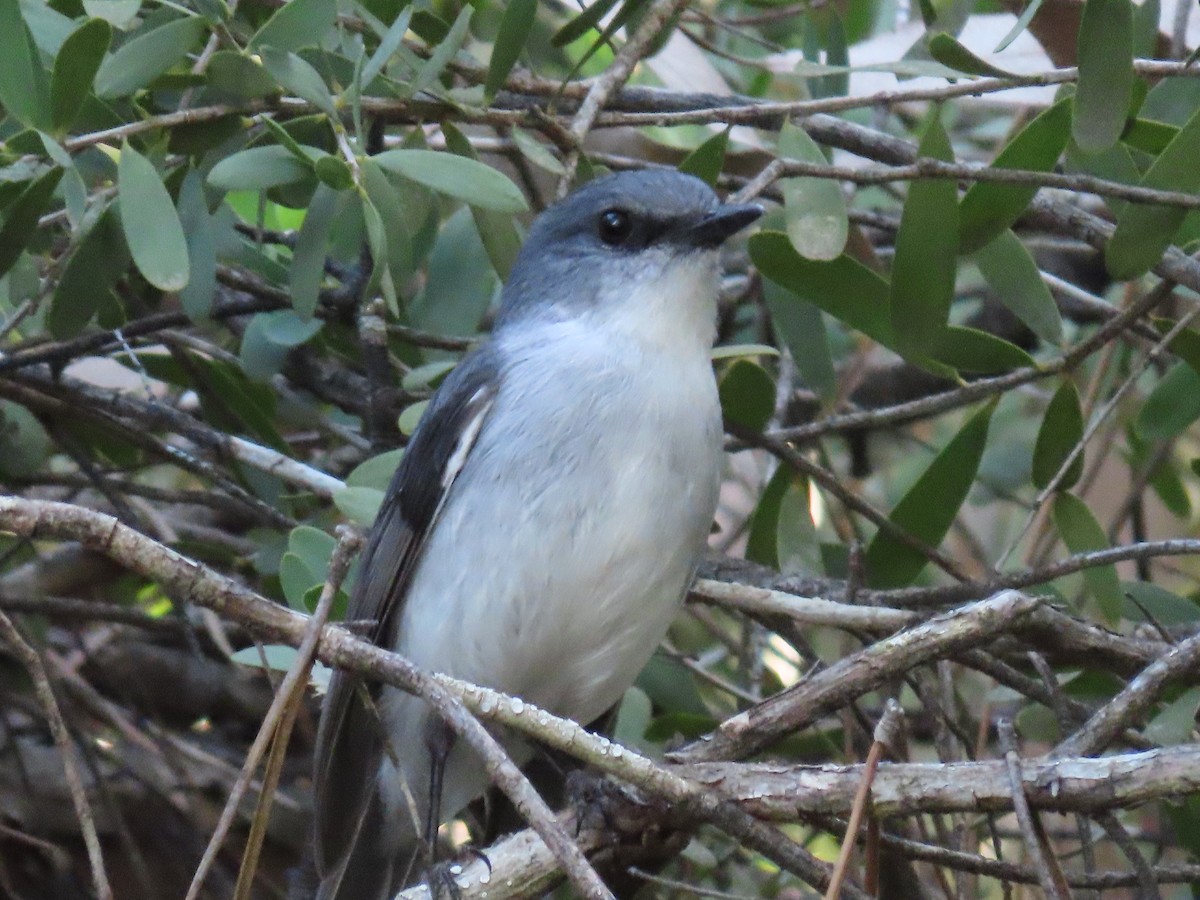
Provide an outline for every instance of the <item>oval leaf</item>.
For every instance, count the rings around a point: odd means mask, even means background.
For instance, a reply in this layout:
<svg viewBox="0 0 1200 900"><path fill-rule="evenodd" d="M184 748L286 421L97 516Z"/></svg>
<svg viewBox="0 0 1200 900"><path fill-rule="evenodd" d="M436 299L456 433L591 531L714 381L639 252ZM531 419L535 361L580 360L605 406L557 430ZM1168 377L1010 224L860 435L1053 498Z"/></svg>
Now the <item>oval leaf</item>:
<svg viewBox="0 0 1200 900"><path fill-rule="evenodd" d="M1036 194L1038 188L979 181L968 189L960 204L960 248L962 252L972 252L987 244L1013 224ZM1071 103L1069 97L1052 106L1037 116L1010 140L993 161L992 169L1010 168L1049 172L1061 156L1069 140Z"/></svg>
<svg viewBox="0 0 1200 900"><path fill-rule="evenodd" d="M53 296L47 318L47 325L54 337L63 338L72 337L84 328L110 294L113 286L124 272L129 261L129 252L114 210L111 205L83 238L68 262Z"/></svg>
<svg viewBox="0 0 1200 900"><path fill-rule="evenodd" d="M51 123L55 132L61 134L71 125L88 94L111 41L112 28L104 19L91 19L74 31L65 41L55 59L51 83Z"/></svg>
<svg viewBox="0 0 1200 900"><path fill-rule="evenodd" d="M892 331L905 356L928 354L936 345L947 323L954 290L958 241L958 215L957 188L953 180L916 180L910 185L896 239L890 293ZM934 107L929 116L919 150L920 157L953 162L953 152L940 121L940 110Z"/></svg>
<svg viewBox="0 0 1200 900"><path fill-rule="evenodd" d="M8 114L30 127L43 127L46 121L49 91L46 74L40 62L37 50L17 0L0 0L0 104Z"/></svg>
<svg viewBox="0 0 1200 900"><path fill-rule="evenodd" d="M371 158L386 170L402 176L438 192L463 200L471 205L499 211L513 213L527 210L527 204L519 188L500 172L480 162L450 153L415 149L399 149L382 152Z"/></svg>
<svg viewBox="0 0 1200 900"><path fill-rule="evenodd" d="M1081 499L1070 493L1060 493L1055 498L1052 509L1053 521L1064 543L1073 554L1079 554L1106 549L1110 546L1102 528L1088 507ZM1123 603L1123 597L1116 569L1111 565L1087 568L1083 573L1085 581L1109 625L1119 622Z"/></svg>
<svg viewBox="0 0 1200 900"><path fill-rule="evenodd" d="M4 222L0 229L0 276L6 274L16 262L35 234L40 217L45 211L64 172L62 168L54 167L27 187L8 208Z"/></svg>
<svg viewBox="0 0 1200 900"><path fill-rule="evenodd" d="M333 26L336 16L336 0L290 0L279 8L254 36L248 46L253 49L268 46L291 51L318 45L328 30Z"/></svg>
<svg viewBox="0 0 1200 900"><path fill-rule="evenodd" d="M750 236L748 247L751 257L756 267L764 276L887 347L894 348L895 342L890 319L887 281L851 257L843 255L829 262L806 260L797 253L787 236L781 232L761 231Z"/></svg>
<svg viewBox="0 0 1200 900"><path fill-rule="evenodd" d="M1185 363L1179 363L1172 367L1153 389L1140 410L1135 425L1138 436L1146 440L1168 440L1179 435L1200 417L1200 374Z"/></svg>
<svg viewBox="0 0 1200 900"><path fill-rule="evenodd" d="M1047 408L1035 444L1032 465L1032 481L1039 490L1047 487L1083 437L1084 425L1079 395L1073 382L1067 378L1057 390ZM1059 490L1069 490L1078 480L1083 471L1084 457L1080 452L1058 484Z"/></svg>
<svg viewBox="0 0 1200 900"><path fill-rule="evenodd" d="M207 27L204 19L188 17L175 20L137 37L122 46L102 63L96 75L94 86L96 95L102 99L110 99L127 96L144 87L183 59L187 53L200 39Z"/></svg>
<svg viewBox="0 0 1200 900"><path fill-rule="evenodd" d="M701 145L687 155L678 165L678 170L694 176L714 187L724 166L729 137L730 128L726 128L704 141Z"/></svg>
<svg viewBox="0 0 1200 900"><path fill-rule="evenodd" d="M1078 86L1074 97L1073 138L1081 149L1088 153L1101 152L1116 143L1124 127L1130 104L1134 82L1132 31L1132 9L1130 0L1086 0L1078 33Z"/></svg>
<svg viewBox="0 0 1200 900"><path fill-rule="evenodd" d="M816 260L835 260L844 250L849 232L849 223L845 199L839 182L833 179L812 177L797 177L780 180L780 188L783 194L787 234L797 252L805 258ZM781 129L778 144L780 156L799 161L821 164L828 163L823 152L803 129L788 121Z"/></svg>
<svg viewBox="0 0 1200 900"><path fill-rule="evenodd" d="M152 163L136 151L126 142L122 148L118 166L118 185L122 227L135 264L147 281L161 290L175 292L187 285L189 274L189 260L186 239L177 213L170 196Z"/></svg>
<svg viewBox="0 0 1200 900"><path fill-rule="evenodd" d="M729 367L720 381L719 390L722 413L728 421L753 431L761 431L766 425L774 411L775 399L775 382L761 367L747 359L738 359Z"/></svg>
<svg viewBox="0 0 1200 900"><path fill-rule="evenodd" d="M311 169L300 161L284 146L270 145L241 151L226 158L215 165L209 173L207 182L210 186L224 191L261 190L302 181L311 175Z"/></svg>
<svg viewBox="0 0 1200 900"><path fill-rule="evenodd" d="M538 4L537 0L509 0L505 8L489 63L485 85L485 95L490 101L503 86L509 74L519 57L531 30L537 10Z"/></svg>
<svg viewBox="0 0 1200 900"><path fill-rule="evenodd" d="M1189 212L1187 208L1134 203L1128 203L1120 213L1116 230L1106 249L1105 262L1109 273L1118 280L1126 280L1143 274L1159 261ZM1154 189L1193 192L1200 190L1200 166L1196 163L1200 152L1200 110L1196 111L1163 150L1139 182L1140 186Z"/></svg>
<svg viewBox="0 0 1200 900"><path fill-rule="evenodd" d="M1039 337L1048 343L1057 344L1062 340L1062 321L1055 301L1044 281L1031 254L1011 230L1006 230L975 254L974 259L985 279L1004 305Z"/></svg>
<svg viewBox="0 0 1200 900"><path fill-rule="evenodd" d="M974 481L986 443L992 413L996 405L993 401L974 414L931 463L895 507L889 520L906 532L932 546L939 545L952 524ZM912 583L929 561L924 555L881 529L869 544L865 557L869 581L876 588L902 587Z"/></svg>

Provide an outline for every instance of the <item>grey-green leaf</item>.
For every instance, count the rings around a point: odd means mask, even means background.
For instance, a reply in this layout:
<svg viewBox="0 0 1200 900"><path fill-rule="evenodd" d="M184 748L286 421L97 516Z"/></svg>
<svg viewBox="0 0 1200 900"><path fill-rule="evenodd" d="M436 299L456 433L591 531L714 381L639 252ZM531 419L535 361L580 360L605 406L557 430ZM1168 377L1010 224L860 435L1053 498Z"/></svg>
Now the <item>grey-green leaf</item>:
<svg viewBox="0 0 1200 900"><path fill-rule="evenodd" d="M835 259L843 252L849 233L849 223L845 199L838 180L805 176L781 179L780 186L784 199L787 234L797 252L805 258L825 261ZM821 150L802 128L788 121L781 129L778 144L780 156L809 163L826 164L827 160Z"/></svg>
<svg viewBox="0 0 1200 900"><path fill-rule="evenodd" d="M1116 230L1106 249L1105 262L1110 274L1121 281L1141 275L1158 262L1178 231L1188 213L1185 207L1130 203L1120 212ZM1200 188L1200 111L1198 109L1161 152L1139 183L1140 187L1194 193Z"/></svg>
<svg viewBox="0 0 1200 900"><path fill-rule="evenodd" d="M264 67L277 82L287 91L309 102L331 117L336 117L337 113L334 100L322 77L315 68L294 53L273 47L263 47L260 54Z"/></svg>
<svg viewBox="0 0 1200 900"><path fill-rule="evenodd" d="M72 337L84 328L110 293L114 284L124 272L129 260L129 252L114 209L110 206L83 238L70 258L55 290L47 317L47 325L54 337L63 338Z"/></svg>
<svg viewBox="0 0 1200 900"><path fill-rule="evenodd" d="M40 62L39 56L17 0L0 0L0 104L9 114L29 127L44 127L47 121L49 89L46 73Z"/></svg>
<svg viewBox="0 0 1200 900"><path fill-rule="evenodd" d="M153 164L127 142L122 146L118 169L118 185L122 226L134 262L148 282L164 291L179 291L188 283L189 263L186 239L172 200Z"/></svg>
<svg viewBox="0 0 1200 900"><path fill-rule="evenodd" d="M327 248L330 229L338 203L338 192L321 184L314 193L295 243L290 272L291 295L294 309L302 317L311 317L316 310L319 298L319 289L324 276Z"/></svg>
<svg viewBox="0 0 1200 900"><path fill-rule="evenodd" d="M18 197L8 207L3 224L0 228L0 276L5 275L17 261L36 233L40 216L44 213L64 172L63 168L55 167L41 176L24 189Z"/></svg>
<svg viewBox="0 0 1200 900"><path fill-rule="evenodd" d="M984 277L1004 305L1045 342L1056 345L1062 340L1062 321L1055 301L1039 272L1036 263L1028 250L1011 230L1006 230L975 254L974 258Z"/></svg>
<svg viewBox="0 0 1200 900"><path fill-rule="evenodd" d="M104 19L90 19L84 23L67 38L55 59L51 83L51 124L56 133L61 134L70 126L91 89L94 80L111 41L112 29Z"/></svg>
<svg viewBox="0 0 1200 900"><path fill-rule="evenodd" d="M441 193L460 199L474 206L512 213L526 211L528 206L519 188L500 172L480 162L450 153L426 150L396 149L375 155L372 159L381 167Z"/></svg>
<svg viewBox="0 0 1200 900"><path fill-rule="evenodd" d="M538 5L537 0L509 0L505 8L496 39L492 51L485 83L485 97L491 99L502 88L508 76L519 57L532 28Z"/></svg>
<svg viewBox="0 0 1200 900"><path fill-rule="evenodd" d="M911 182L896 240L890 292L892 330L901 349L906 355L926 355L937 344L940 333L945 329L954 292L958 243L958 214L957 187L953 181L928 179ZM919 150L920 157L953 162L953 152L940 120L940 109L930 111Z"/></svg>
<svg viewBox="0 0 1200 900"><path fill-rule="evenodd" d="M1073 494L1063 492L1057 495L1053 503L1052 514L1055 526L1067 547L1074 555L1105 549L1110 546L1102 528L1086 504ZM1115 566L1107 565L1084 569L1084 579L1109 625L1119 622L1123 603L1123 597Z"/></svg>
<svg viewBox="0 0 1200 900"><path fill-rule="evenodd" d="M172 21L135 38L122 46L103 61L95 77L94 88L96 95L102 99L111 99L127 96L144 87L183 59L187 53L200 39L207 29L205 20L195 17L187 17Z"/></svg>
<svg viewBox="0 0 1200 900"><path fill-rule="evenodd" d="M216 164L209 173L207 181L210 186L226 191L261 190L301 181L312 175L312 170L301 162L285 147L278 145L269 145L241 151L230 156Z"/></svg>
<svg viewBox="0 0 1200 900"><path fill-rule="evenodd" d="M1032 466L1032 481L1037 488L1044 489L1049 485L1070 454L1082 439L1084 425L1079 395L1073 382L1066 378L1054 395L1046 410L1035 444ZM1059 490L1069 490L1078 480L1083 470L1084 456L1080 452L1058 484Z"/></svg>
<svg viewBox="0 0 1200 900"><path fill-rule="evenodd" d="M1132 8L1130 0L1086 0L1078 34L1078 85L1074 98L1073 137L1080 148L1089 153L1101 152L1116 143L1124 127L1130 104L1134 79L1132 33Z"/></svg>
<svg viewBox="0 0 1200 900"><path fill-rule="evenodd" d="M291 51L306 47L319 45L326 32L333 26L337 12L335 0L290 0L279 8L254 36L248 47L255 49L268 46Z"/></svg>

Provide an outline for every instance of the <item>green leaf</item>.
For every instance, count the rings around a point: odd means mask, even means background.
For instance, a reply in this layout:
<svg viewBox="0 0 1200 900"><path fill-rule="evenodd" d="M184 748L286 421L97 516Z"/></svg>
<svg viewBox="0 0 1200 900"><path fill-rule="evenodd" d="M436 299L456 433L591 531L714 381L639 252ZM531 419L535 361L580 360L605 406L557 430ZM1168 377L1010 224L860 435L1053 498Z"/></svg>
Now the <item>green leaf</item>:
<svg viewBox="0 0 1200 900"><path fill-rule="evenodd" d="M1105 261L1108 271L1116 280L1127 280L1143 274L1160 260L1188 213L1186 208L1136 203L1128 203L1119 216L1116 230L1106 248ZM1142 177L1138 186L1152 189L1171 190L1193 193L1200 189L1200 166L1196 163L1200 152L1200 110L1198 110L1178 132Z"/></svg>
<svg viewBox="0 0 1200 900"><path fill-rule="evenodd" d="M1047 487L1083 437L1084 424L1079 395L1073 381L1065 379L1048 404L1035 444L1032 465L1032 481L1039 490ZM1081 476L1085 458L1080 452L1058 485L1058 490L1070 490Z"/></svg>
<svg viewBox="0 0 1200 900"><path fill-rule="evenodd" d="M186 174L180 188L178 206L180 221L186 236L190 267L187 286L180 291L180 300L187 315L194 321L199 322L209 317L216 288L216 267L217 231L213 216L209 214L205 197L202 176L194 169Z"/></svg>
<svg viewBox="0 0 1200 900"><path fill-rule="evenodd" d="M1010 342L982 330L960 326L946 326L936 337L930 355L932 359L950 366L961 372L991 374L1034 365L1028 353Z"/></svg>
<svg viewBox="0 0 1200 900"><path fill-rule="evenodd" d="M889 519L895 525L931 546L939 545L952 524L974 481L985 446L995 402L991 402L974 414L935 458L895 507ZM902 587L911 584L925 567L927 560L923 554L901 542L886 531L880 530L869 544L865 557L869 581L876 588Z"/></svg>
<svg viewBox="0 0 1200 900"><path fill-rule="evenodd" d="M678 171L697 177L711 186L715 186L718 178L724 166L730 131L728 127L704 141L701 145L689 153L678 165Z"/></svg>
<svg viewBox="0 0 1200 900"><path fill-rule="evenodd" d="M385 242L384 256L376 259L376 266L384 266L390 275L392 285L400 284L413 271L412 236L408 218L395 189L376 162L377 157L361 160L360 167L363 187L372 207L378 215ZM373 246L372 253L378 252L379 247Z"/></svg>
<svg viewBox="0 0 1200 900"><path fill-rule="evenodd" d="M1081 554L1109 548L1109 544L1102 528L1086 504L1073 494L1063 492L1056 496L1053 503L1052 514L1056 529L1072 554ZM1115 567L1111 565L1087 568L1083 572L1085 581L1108 624L1114 625L1119 621L1123 603L1123 597Z"/></svg>
<svg viewBox="0 0 1200 900"><path fill-rule="evenodd" d="M827 262L806 260L796 252L787 236L781 232L760 231L749 237L749 251L756 268L766 277L887 347L895 349L895 342L889 313L888 282L884 279L846 254Z"/></svg>
<svg viewBox="0 0 1200 900"><path fill-rule="evenodd" d="M450 153L415 149L395 149L370 157L382 168L439 192L462 200L471 205L503 212L513 213L526 211L528 206L519 188L500 172L480 162Z"/></svg>
<svg viewBox="0 0 1200 900"><path fill-rule="evenodd" d="M49 106L49 87L46 74L17 0L0 0L0 105L12 116L28 127L45 128Z"/></svg>
<svg viewBox="0 0 1200 900"><path fill-rule="evenodd" d="M259 99L279 93L280 88L259 61L240 52L221 49L212 55L207 71L209 88L224 97L244 101Z"/></svg>
<svg viewBox="0 0 1200 900"><path fill-rule="evenodd" d="M1143 440L1169 440L1179 435L1200 417L1200 374L1185 363L1178 363L1170 369L1153 389L1141 408L1135 423L1136 432Z"/></svg>
<svg viewBox="0 0 1200 900"><path fill-rule="evenodd" d="M1028 26L1033 17L1041 7L1045 0L1031 0L1018 18L1014 25L997 46L995 52L999 53L1006 49Z"/></svg>
<svg viewBox="0 0 1200 900"><path fill-rule="evenodd" d="M550 44L555 47L562 47L571 43L597 26L607 13L617 4L618 0L598 0L588 5L578 16L569 21L557 31L551 38Z"/></svg>
<svg viewBox="0 0 1200 900"><path fill-rule="evenodd" d="M369 85L383 70L396 52L401 46L413 13L413 8L409 6L402 10L385 33L375 51L363 67L360 80L362 86Z"/></svg>
<svg viewBox="0 0 1200 900"><path fill-rule="evenodd" d="M186 238L172 200L153 164L138 152L126 141L122 146L118 167L118 186L122 227L135 264L148 282L163 291L175 292L187 285L189 274L189 262Z"/></svg>
<svg viewBox="0 0 1200 900"><path fill-rule="evenodd" d="M5 275L17 261L36 233L40 217L45 211L64 172L62 168L54 167L27 186L8 207L4 222L0 229L0 276Z"/></svg>
<svg viewBox="0 0 1200 900"><path fill-rule="evenodd" d="M197 17L185 17L168 23L130 40L103 61L95 77L94 88L97 98L108 99L129 96L149 83L185 58L187 52L195 46L207 29L205 21Z"/></svg>
<svg viewBox="0 0 1200 900"><path fill-rule="evenodd" d="M296 239L290 271L290 284L292 301L295 312L306 319L315 313L319 299L319 288L323 281L330 230L338 204L338 192L322 184L315 191Z"/></svg>
<svg viewBox="0 0 1200 900"><path fill-rule="evenodd" d="M251 50L271 46L288 52L311 46L319 46L326 33L333 27L336 16L336 0L290 0L279 8L253 37L248 45Z"/></svg>
<svg viewBox="0 0 1200 900"><path fill-rule="evenodd" d="M1143 735L1157 746L1168 746L1191 743L1197 727L1196 713L1200 707L1200 687L1193 687L1186 690L1172 702L1167 704L1152 717L1143 730Z"/></svg>
<svg viewBox="0 0 1200 900"><path fill-rule="evenodd" d="M624 694L618 709L612 734L615 742L628 747L642 747L645 743L644 737L652 716L652 703L648 695L638 687L632 685Z"/></svg>
<svg viewBox="0 0 1200 900"><path fill-rule="evenodd" d="M957 263L958 235L957 187L953 181L930 179L911 182L903 209L900 227L896 238L890 290L890 309L892 330L905 356L929 354L946 326L953 297ZM940 121L940 110L936 107L930 111L918 153L920 157L953 162L953 152Z"/></svg>
<svg viewBox="0 0 1200 900"><path fill-rule="evenodd" d="M273 47L263 47L260 54L264 67L277 82L287 91L311 103L323 112L332 117L337 117L336 104L326 84L315 68L294 53Z"/></svg>
<svg viewBox="0 0 1200 900"><path fill-rule="evenodd" d="M244 150L225 158L215 165L209 173L207 183L214 188L226 191L258 191L302 181L311 176L313 170L301 162L285 147L278 145L269 145Z"/></svg>
<svg viewBox="0 0 1200 900"><path fill-rule="evenodd" d="M1085 153L1096 153L1107 149L1117 142L1123 130L1131 101L1134 81L1132 33L1132 6L1130 0L1086 0L1078 33L1078 83L1075 95L1072 134L1076 143Z"/></svg>
<svg viewBox="0 0 1200 900"><path fill-rule="evenodd" d="M975 254L974 259L985 279L1003 304L1039 337L1048 343L1056 345L1062 341L1062 322L1057 306L1029 251L1011 230L1006 230Z"/></svg>
<svg viewBox="0 0 1200 900"><path fill-rule="evenodd" d="M1032 187L977 181L968 189L960 205L960 251L969 253L989 243L1011 226L1025 209L1037 191L1037 187ZM1071 102L1069 98L1056 103L1033 119L1002 149L991 165L996 169L1025 169L1035 171L1051 171L1061 155L1070 137Z"/></svg>
<svg viewBox="0 0 1200 900"><path fill-rule="evenodd" d="M55 59L50 89L52 127L56 134L63 134L74 120L88 94L111 41L112 29L104 19L90 19L84 23L67 38Z"/></svg>
<svg viewBox="0 0 1200 900"><path fill-rule="evenodd" d="M1167 346L1181 361L1185 362L1200 374L1200 333L1186 328L1177 333ZM1164 337L1177 323L1173 320L1166 318L1154 318L1154 326Z"/></svg>
<svg viewBox="0 0 1200 900"><path fill-rule="evenodd" d="M515 126L510 129L510 136L523 156L533 164L557 176L563 175L566 170L562 162L550 151L546 145L528 132ZM477 158L472 154L464 154L453 148L453 152Z"/></svg>
<svg viewBox="0 0 1200 900"><path fill-rule="evenodd" d="M832 260L837 258L845 247L849 232L849 223L846 202L839 182L833 179L812 177L783 178L779 183L784 199L787 234L797 252L803 257L815 260ZM781 129L778 142L778 150L781 157L809 163L827 164L824 153L801 127L787 120Z"/></svg>
<svg viewBox="0 0 1200 900"><path fill-rule="evenodd" d="M503 279L507 279L521 247L521 239L511 214L501 213L476 207L470 207L476 229L495 272ZM476 155L468 139L452 123L442 122L442 129L446 139L448 149L455 154L474 160ZM558 165L560 175L564 169L535 138L527 134L521 129L514 127L511 134L526 157L530 158L531 151L523 145L523 141L533 145Z"/></svg>
<svg viewBox="0 0 1200 900"><path fill-rule="evenodd" d="M940 32L929 37L928 46L930 56L935 60L955 70L972 75L1008 78L1015 77L1011 73L992 65L974 54L950 35L944 32Z"/></svg>
<svg viewBox="0 0 1200 900"><path fill-rule="evenodd" d="M538 7L538 0L509 0L505 8L491 54L485 84L485 98L489 102L503 86L510 72L517 61L530 33Z"/></svg>
<svg viewBox="0 0 1200 900"><path fill-rule="evenodd" d="M780 570L780 558L778 544L778 525L785 495L796 480L792 470L787 465L780 465L763 489L751 518L747 538L746 559Z"/></svg>
<svg viewBox="0 0 1200 900"><path fill-rule="evenodd" d="M747 359L737 359L727 370L720 381L719 390L722 412L726 420L756 432L764 428L772 415L775 403L775 385L770 376L758 365Z"/></svg>
<svg viewBox="0 0 1200 900"><path fill-rule="evenodd" d="M75 336L86 326L103 303L109 300L112 288L129 263L129 252L114 207L110 206L82 239L69 260L55 290L47 317L46 324L53 335L61 339Z"/></svg>
<svg viewBox="0 0 1200 900"><path fill-rule="evenodd" d="M291 310L277 310L260 314L256 317L262 322L263 336L273 344L289 349L300 345L311 339L323 326L322 320L314 318L303 318Z"/></svg>
<svg viewBox="0 0 1200 900"><path fill-rule="evenodd" d="M1122 581L1120 585L1122 591L1126 596L1123 608L1123 617L1133 622L1142 621L1149 623L1151 619L1158 624L1166 627L1193 624L1200 618L1200 606L1195 602L1152 583L1136 581Z"/></svg>
<svg viewBox="0 0 1200 900"><path fill-rule="evenodd" d="M387 489L403 455L403 448L398 448L372 457L366 460L349 473L344 481L348 487L365 487L383 491Z"/></svg>
<svg viewBox="0 0 1200 900"><path fill-rule="evenodd" d="M0 473L12 477L30 476L45 466L53 450L52 444L41 423L29 410L10 401L0 401Z"/></svg>
<svg viewBox="0 0 1200 900"><path fill-rule="evenodd" d="M82 0L83 9L89 16L107 21L113 29L127 30L140 11L142 4L141 0Z"/></svg>
<svg viewBox="0 0 1200 900"><path fill-rule="evenodd" d="M763 296L777 335L788 349L805 383L827 401L832 400L836 393L836 378L826 327L820 309L770 280L763 283Z"/></svg>
<svg viewBox="0 0 1200 900"><path fill-rule="evenodd" d="M414 94L432 87L461 46L467 34L474 8L467 3L460 12L444 40L435 48L417 74L410 86L410 92Z"/></svg>
<svg viewBox="0 0 1200 900"><path fill-rule="evenodd" d="M410 314L413 325L440 334L470 336L476 334L498 284L486 252L473 225L468 209L463 208L456 211L444 224L429 257L425 289L411 306Z"/></svg>
<svg viewBox="0 0 1200 900"><path fill-rule="evenodd" d="M249 378L259 381L265 381L280 372L286 360L289 348L268 338L267 331L266 313L253 315L242 336L239 357L243 370Z"/></svg>
<svg viewBox="0 0 1200 900"><path fill-rule="evenodd" d="M334 493L333 500L336 507L349 519L365 527L369 527L374 521L383 500L384 492L373 488L363 487L347 487Z"/></svg>

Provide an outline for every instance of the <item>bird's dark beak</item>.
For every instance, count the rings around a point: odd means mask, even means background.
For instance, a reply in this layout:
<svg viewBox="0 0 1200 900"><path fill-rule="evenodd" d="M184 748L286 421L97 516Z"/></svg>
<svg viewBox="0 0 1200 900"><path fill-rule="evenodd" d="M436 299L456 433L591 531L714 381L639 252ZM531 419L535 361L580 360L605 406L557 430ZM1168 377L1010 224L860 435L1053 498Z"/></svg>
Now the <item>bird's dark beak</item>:
<svg viewBox="0 0 1200 900"><path fill-rule="evenodd" d="M730 237L762 216L764 211L762 207L756 204L723 204L686 231L686 238L690 243L699 248L711 249L719 246Z"/></svg>

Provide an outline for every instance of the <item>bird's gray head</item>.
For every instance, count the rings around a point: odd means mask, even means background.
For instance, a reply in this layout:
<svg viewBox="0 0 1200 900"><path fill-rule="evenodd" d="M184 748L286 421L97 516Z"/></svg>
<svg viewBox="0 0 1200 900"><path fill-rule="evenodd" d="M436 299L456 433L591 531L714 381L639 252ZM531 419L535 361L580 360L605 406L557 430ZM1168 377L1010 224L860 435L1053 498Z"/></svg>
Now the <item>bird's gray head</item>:
<svg viewBox="0 0 1200 900"><path fill-rule="evenodd" d="M723 204L709 186L695 177L670 170L641 170L596 178L541 214L534 223L505 287L497 327L534 317L572 318L586 316L601 323L622 321L634 328L660 326L667 331L697 319L710 332L715 312L717 250L725 240L763 214L757 205Z"/></svg>

